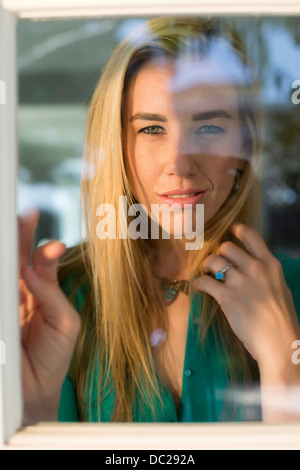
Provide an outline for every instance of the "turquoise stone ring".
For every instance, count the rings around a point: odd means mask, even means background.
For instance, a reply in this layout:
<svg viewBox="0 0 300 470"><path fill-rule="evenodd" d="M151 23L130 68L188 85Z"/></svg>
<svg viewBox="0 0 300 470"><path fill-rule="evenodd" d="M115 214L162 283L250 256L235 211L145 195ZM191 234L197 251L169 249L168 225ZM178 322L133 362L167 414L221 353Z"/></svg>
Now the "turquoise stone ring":
<svg viewBox="0 0 300 470"><path fill-rule="evenodd" d="M225 281L225 274L232 266L232 264L228 264L226 267L218 271L215 275L215 279L216 279L223 282Z"/></svg>

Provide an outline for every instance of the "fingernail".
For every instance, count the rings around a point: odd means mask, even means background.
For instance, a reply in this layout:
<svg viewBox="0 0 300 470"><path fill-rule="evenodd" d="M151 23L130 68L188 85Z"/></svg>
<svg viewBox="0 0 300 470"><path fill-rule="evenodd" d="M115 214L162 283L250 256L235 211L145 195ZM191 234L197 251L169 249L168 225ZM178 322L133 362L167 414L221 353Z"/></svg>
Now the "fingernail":
<svg viewBox="0 0 300 470"><path fill-rule="evenodd" d="M40 247L45 245L50 242L51 242L51 239L43 238L45 239L42 239L38 242L37 247Z"/></svg>

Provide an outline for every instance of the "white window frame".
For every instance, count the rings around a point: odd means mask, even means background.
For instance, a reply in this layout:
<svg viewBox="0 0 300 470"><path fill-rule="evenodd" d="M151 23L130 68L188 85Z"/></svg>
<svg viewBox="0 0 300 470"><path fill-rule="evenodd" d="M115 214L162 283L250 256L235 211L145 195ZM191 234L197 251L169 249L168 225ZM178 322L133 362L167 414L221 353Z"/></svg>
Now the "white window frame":
<svg viewBox="0 0 300 470"><path fill-rule="evenodd" d="M45 19L67 17L143 16L147 15L195 13L201 14L244 15L300 15L300 0L212 0L208 1L201 0L110 0L1 0L0 5L0 75L1 85L0 108L0 218L1 222L0 237L0 333L1 348L5 345L6 365L0 365L0 448L11 449L25 448L106 449L248 449L300 449L300 423L269 425L263 423L172 424L91 424L87 423L69 424L58 423L52 424L42 423L22 428L21 367L18 316L18 295L17 276L18 256L16 210L16 180L18 160L17 141L17 77L16 54L16 26L19 18L36 18ZM5 88L5 104L2 96Z"/></svg>

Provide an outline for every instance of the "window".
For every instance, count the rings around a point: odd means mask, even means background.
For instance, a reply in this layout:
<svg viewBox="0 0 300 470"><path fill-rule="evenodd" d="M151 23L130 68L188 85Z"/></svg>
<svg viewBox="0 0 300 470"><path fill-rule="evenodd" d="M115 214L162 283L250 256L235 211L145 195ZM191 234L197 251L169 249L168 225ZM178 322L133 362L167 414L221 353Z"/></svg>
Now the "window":
<svg viewBox="0 0 300 470"><path fill-rule="evenodd" d="M257 424L161 425L145 425L39 424L22 429L22 407L19 348L17 268L17 231L15 213L33 205L39 207L41 215L37 242L49 238L59 238L70 246L78 241L79 233L69 228L80 224L79 218L70 212L70 203L78 200L78 188L87 106L100 71L114 46L132 25L149 15L169 13L225 14L240 30L259 64L268 123L265 141L266 162L263 192L264 234L271 249L299 257L300 170L298 152L300 145L298 91L300 48L299 24L300 6L298 1L288 1L284 6L278 1L249 1L241 5L238 1L212 1L209 6L198 1L191 0L184 7L179 0L146 2L114 0L102 8L97 0L81 1L7 0L0 7L0 43L10 45L0 50L0 104L1 128L0 191L1 195L0 268L0 421L0 443L9 448L24 447L79 448L92 447L110 449L146 448L150 445L152 449L217 448L292 448L299 447L300 425L296 423L276 426ZM105 54L90 46L100 37L105 46ZM59 87L58 83L68 81L69 87ZM32 123L39 129L32 133ZM258 39L253 45L253 36ZM279 224L284 229L277 231Z"/></svg>

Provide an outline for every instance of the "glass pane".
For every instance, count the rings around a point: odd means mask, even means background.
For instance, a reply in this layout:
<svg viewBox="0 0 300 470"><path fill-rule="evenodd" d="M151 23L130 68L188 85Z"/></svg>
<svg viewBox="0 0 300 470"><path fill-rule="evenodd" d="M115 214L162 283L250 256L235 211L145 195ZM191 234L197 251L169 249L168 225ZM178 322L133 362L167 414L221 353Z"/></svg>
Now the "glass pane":
<svg viewBox="0 0 300 470"><path fill-rule="evenodd" d="M231 36L232 44L214 37L216 29L206 26L200 43L191 35L187 26L185 47L174 51L174 46L166 40L167 33L162 34L166 51L152 44L127 69L122 105L112 98L111 88L104 110L94 105L102 120L96 123L106 134L93 130L92 135L100 149L94 148L90 138L88 152L99 150L98 159L87 166L82 165L89 106L103 70L120 41L146 20L137 18L43 21L20 20L18 31L19 55L19 212L31 207L39 208L40 215L35 244L54 238L73 248L80 242L80 226L85 237L84 221L80 219L80 180L94 182L98 167L103 169L100 185L113 188L105 194L100 186L92 186L91 194L99 191L99 199L122 211L112 224L92 226L90 235L98 246L102 236L119 227L119 243L106 248L102 271L91 257L91 272L108 292L105 325L95 322L91 340L99 341L98 333L102 328L115 353L113 371L121 370L127 377L118 384L121 403L116 420L126 420L130 414L122 397L135 386L133 370L145 371L145 388L150 387L147 374L152 373L153 384L162 386L162 399L167 411L159 413L158 421L209 421L261 419L261 405L259 393L259 374L266 370L256 356L260 345L243 347L254 327L260 333L267 326L252 325L249 310L253 315L261 307L263 317L274 300L280 316L286 309L294 320L291 328L284 319L281 334L291 343L285 350L287 366L298 365L299 330L294 305L300 316L298 270L300 253L299 230L300 208L300 74L300 36L299 17L232 17L225 20L244 41L247 55L240 49L238 36ZM194 211L203 203L204 213L198 212L204 238L199 238L201 251L214 239L213 228L222 229L229 212L239 220L260 230L269 250L282 261L286 281L292 292L295 304L289 302L285 282L275 273L277 264L266 262L264 274L248 260L265 256L258 239L253 236L246 246L246 258L240 255L237 265L224 255L226 266L205 266L205 258L196 268L187 255L186 266L168 239L176 244L175 221L189 225L192 235L198 221L173 214L174 225L164 225L154 212L148 220L142 210L161 201L169 207L173 201L183 209L183 204L191 204ZM187 304L188 281L209 271L215 283L213 293L206 291L206 296L191 297L195 303ZM192 312L204 309L204 298L206 315L200 318L200 336L207 326L208 349L202 356L196 347L197 337ZM122 197L131 195L136 216L140 216L139 227L129 224L131 214L127 215L124 233L122 201L116 206L117 190ZM218 298L220 280L227 289L230 278L236 276L235 301L230 308ZM143 408L146 402L142 383L132 420L151 421L154 416ZM230 314L238 304L248 318L241 333ZM245 390L239 381L243 358L255 383ZM163 228L161 238L148 239L150 218ZM237 374L239 385L230 396L231 388L225 385L228 363L231 375ZM230 402L253 415L224 414L228 397ZM108 399L100 408L102 421L112 420L112 403ZM252 171L258 183L251 199L245 192ZM280 334L274 329L260 341L274 346ZM118 65L110 74L111 83L118 83L123 58L120 54ZM140 245L132 259L126 231ZM300 419L299 405L291 399L289 412ZM84 301L89 295L80 293L75 304L85 311ZM300 384L299 370L293 370L292 386ZM81 357L86 366L90 352L86 343ZM66 397L74 387L68 377L64 385ZM252 212L246 217L245 205L238 209L241 200L248 202ZM262 146L261 170L256 171L260 142ZM250 289L236 272L251 277ZM91 398L98 400L97 384L93 381ZM117 107L119 114L113 125L106 127ZM76 418L87 419L82 402ZM165 318L150 312L165 307ZM214 333L225 349L220 352L216 347ZM154 32L145 26L143 42ZM94 405L91 419L98 421L98 408ZM107 205L97 210L97 217L104 217ZM258 84L261 89L255 97L251 87ZM263 107L264 123L259 120L259 106ZM75 375L82 386L82 377L76 368ZM106 153L109 137L111 150L110 159ZM96 213L90 213L92 224L97 220ZM150 269L141 254L147 253ZM129 42L132 48L137 36L132 36ZM216 245L206 254L217 253ZM147 331L148 350L143 342ZM131 307L137 316L127 314ZM124 357L119 370L117 363Z"/></svg>
<svg viewBox="0 0 300 470"><path fill-rule="evenodd" d="M36 239L36 243L56 238L71 246L79 242L80 236L79 203L79 191L88 106L100 74L116 45L138 20L126 21L114 19L94 20L38 21L20 20L18 30L19 111L19 212L35 207L40 210L40 219Z"/></svg>
<svg viewBox="0 0 300 470"><path fill-rule="evenodd" d="M19 63L19 139L20 149L19 204L20 211L33 206L41 209L41 239L57 237L70 245L79 241L79 226L78 211L74 209L74 200L78 204L78 193L81 171L81 161L89 102L101 72L118 42L142 20L93 19L73 21L20 21L18 31ZM292 89L292 84L298 79L299 47L299 26L297 18L232 18L228 19L242 36L255 63L262 85L262 98L264 103L267 123L264 146L264 236L271 249L299 254L298 220L299 216L299 112L297 101L296 88ZM296 105L291 99L293 91Z"/></svg>

